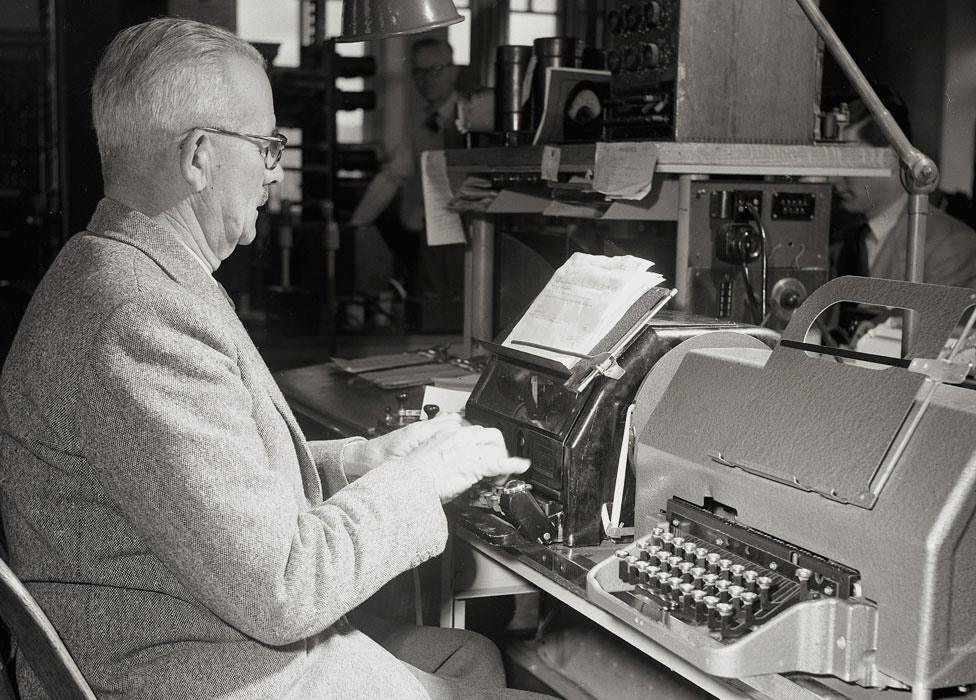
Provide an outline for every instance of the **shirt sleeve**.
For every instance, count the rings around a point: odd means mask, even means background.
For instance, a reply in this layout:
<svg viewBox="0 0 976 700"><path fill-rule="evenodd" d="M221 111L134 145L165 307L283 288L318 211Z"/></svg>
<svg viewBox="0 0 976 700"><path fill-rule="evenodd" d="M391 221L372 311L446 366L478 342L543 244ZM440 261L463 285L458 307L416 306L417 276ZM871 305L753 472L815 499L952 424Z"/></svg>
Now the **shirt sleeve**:
<svg viewBox="0 0 976 700"><path fill-rule="evenodd" d="M310 503L296 484L296 453L277 454L266 446L254 418L254 377L241 375L233 333L225 332L194 299L153 298L136 301L119 308L102 327L88 366L96 389L88 395L81 419L87 434L84 452L108 498L145 542L148 548L202 604L238 630L268 645L285 645L321 632L392 578L442 551L448 527L429 472L396 462L383 465L332 495L323 503ZM326 448L336 461L342 452Z"/></svg>

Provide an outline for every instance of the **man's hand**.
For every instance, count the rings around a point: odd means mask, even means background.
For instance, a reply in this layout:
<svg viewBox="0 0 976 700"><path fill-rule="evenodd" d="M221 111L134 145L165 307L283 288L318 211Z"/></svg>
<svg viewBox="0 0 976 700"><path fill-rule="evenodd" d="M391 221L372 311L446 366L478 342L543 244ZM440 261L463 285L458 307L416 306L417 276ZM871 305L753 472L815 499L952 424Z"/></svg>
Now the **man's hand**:
<svg viewBox="0 0 976 700"><path fill-rule="evenodd" d="M462 419L458 413L439 415L432 420L418 421L391 432L366 441L350 443L345 448L343 458L343 469L350 479L356 478L388 461L404 457L419 446L440 433L457 429L462 424Z"/></svg>
<svg viewBox="0 0 976 700"><path fill-rule="evenodd" d="M428 470L432 477L439 497L442 503L451 501L483 478L492 478L524 472L530 465L529 459L510 457L501 434L497 429L456 423L453 427L434 434L425 442L419 445L402 459L413 468Z"/></svg>

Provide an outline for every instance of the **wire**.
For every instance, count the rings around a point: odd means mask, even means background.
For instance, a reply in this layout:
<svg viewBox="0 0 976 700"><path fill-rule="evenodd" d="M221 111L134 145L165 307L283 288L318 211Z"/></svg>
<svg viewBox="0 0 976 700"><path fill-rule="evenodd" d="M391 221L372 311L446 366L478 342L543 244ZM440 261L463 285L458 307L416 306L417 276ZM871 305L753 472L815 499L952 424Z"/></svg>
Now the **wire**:
<svg viewBox="0 0 976 700"><path fill-rule="evenodd" d="M747 263L743 262L741 266L748 301L753 317L753 321L757 324L763 323L763 315L758 305L754 289L752 285Z"/></svg>
<svg viewBox="0 0 976 700"><path fill-rule="evenodd" d="M761 238L762 244L761 293L760 302L761 312L759 316L760 320L766 318L767 295L768 261L768 246L767 235L759 213L755 205L747 201L744 205L745 210L749 213L755 223Z"/></svg>

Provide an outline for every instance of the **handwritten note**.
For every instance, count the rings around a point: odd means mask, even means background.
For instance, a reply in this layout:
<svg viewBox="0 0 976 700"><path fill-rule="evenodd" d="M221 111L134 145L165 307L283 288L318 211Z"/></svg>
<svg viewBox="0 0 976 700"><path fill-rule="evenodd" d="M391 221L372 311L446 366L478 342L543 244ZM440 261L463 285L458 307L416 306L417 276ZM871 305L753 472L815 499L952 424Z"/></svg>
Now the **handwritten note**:
<svg viewBox="0 0 976 700"><path fill-rule="evenodd" d="M612 198L633 200L642 199L650 192L653 182L653 177L658 157L657 145L652 142L598 142L596 146L593 183L593 189Z"/></svg>
<svg viewBox="0 0 976 700"><path fill-rule="evenodd" d="M454 197L447 172L446 159L444 151L424 151L421 156L422 182L427 243L431 246L464 243L465 239L463 224L459 214L449 209L448 205Z"/></svg>

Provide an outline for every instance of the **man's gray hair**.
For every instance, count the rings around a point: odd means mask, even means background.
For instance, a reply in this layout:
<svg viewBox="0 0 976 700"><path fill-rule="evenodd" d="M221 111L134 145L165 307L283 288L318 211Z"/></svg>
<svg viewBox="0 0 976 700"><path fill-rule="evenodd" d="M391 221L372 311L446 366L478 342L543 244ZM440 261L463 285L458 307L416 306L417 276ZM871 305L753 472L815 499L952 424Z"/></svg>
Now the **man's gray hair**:
<svg viewBox="0 0 976 700"><path fill-rule="evenodd" d="M96 70L92 91L93 118L103 169L107 173L115 166L124 163L150 165L165 148L176 147L180 135L195 127L203 126L236 129L243 115L235 114L225 77L227 58L240 56L265 66L264 59L254 47L225 29L194 21L175 18L158 18L124 29L109 44Z"/></svg>

